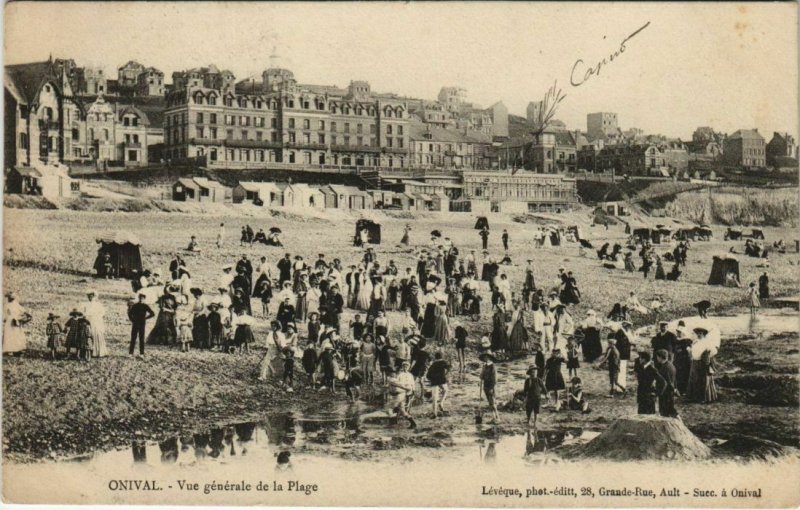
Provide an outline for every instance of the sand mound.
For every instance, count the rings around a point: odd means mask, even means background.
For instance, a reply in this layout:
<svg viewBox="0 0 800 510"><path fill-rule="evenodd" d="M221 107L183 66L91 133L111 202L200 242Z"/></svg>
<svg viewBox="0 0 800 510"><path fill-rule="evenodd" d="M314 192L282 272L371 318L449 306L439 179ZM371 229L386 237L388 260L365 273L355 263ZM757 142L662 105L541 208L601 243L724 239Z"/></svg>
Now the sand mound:
<svg viewBox="0 0 800 510"><path fill-rule="evenodd" d="M680 420L651 415L638 415L633 417L621 418L613 422L607 430L575 452L575 456L581 457L610 459L622 461L637 460L671 460L675 459L688 460L705 459L711 456L711 450L694 435Z"/></svg>
<svg viewBox="0 0 800 510"><path fill-rule="evenodd" d="M797 451L793 448L785 446L775 442L746 435L738 435L732 437L715 449L724 454L751 459L769 460L790 455L796 455Z"/></svg>

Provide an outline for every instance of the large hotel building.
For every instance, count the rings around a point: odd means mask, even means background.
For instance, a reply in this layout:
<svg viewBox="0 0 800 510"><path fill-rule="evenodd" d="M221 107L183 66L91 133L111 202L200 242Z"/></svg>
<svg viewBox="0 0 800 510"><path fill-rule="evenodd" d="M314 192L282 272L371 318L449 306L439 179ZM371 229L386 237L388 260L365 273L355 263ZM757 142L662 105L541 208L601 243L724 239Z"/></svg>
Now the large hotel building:
<svg viewBox="0 0 800 510"><path fill-rule="evenodd" d="M173 89L167 94L164 127L165 157L170 158L205 157L207 166L215 168L263 168L266 163L283 163L325 167L370 167L403 168L410 165L408 111L407 104L401 100L374 96L366 81L353 81L347 89L298 85L291 71L279 68L270 68L263 72L261 82L245 81L237 84L231 72L210 67L173 73Z"/></svg>

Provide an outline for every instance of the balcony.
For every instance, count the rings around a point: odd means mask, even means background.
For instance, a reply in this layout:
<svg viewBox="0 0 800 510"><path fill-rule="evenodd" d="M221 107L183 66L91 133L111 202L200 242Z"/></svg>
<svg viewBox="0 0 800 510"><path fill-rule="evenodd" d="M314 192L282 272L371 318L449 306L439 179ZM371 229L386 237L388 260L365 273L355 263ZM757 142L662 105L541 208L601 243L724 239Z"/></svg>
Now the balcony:
<svg viewBox="0 0 800 510"><path fill-rule="evenodd" d="M130 149L141 149L143 145L139 142L124 142L124 147Z"/></svg>
<svg viewBox="0 0 800 510"><path fill-rule="evenodd" d="M372 153L374 154L382 152L379 147L360 145L345 145L338 144L334 145L331 145L330 148L332 152L349 152Z"/></svg>
<svg viewBox="0 0 800 510"><path fill-rule="evenodd" d="M453 157L457 156L457 153L454 151L450 150L446 150L444 153L445 156L449 157Z"/></svg>
<svg viewBox="0 0 800 510"><path fill-rule="evenodd" d="M58 121L52 120L43 120L39 119L39 130L59 130L59 125Z"/></svg>
<svg viewBox="0 0 800 510"><path fill-rule="evenodd" d="M225 147L240 148L246 148L269 149L280 149L283 145L279 142L275 142L263 140L225 140L221 142Z"/></svg>
<svg viewBox="0 0 800 510"><path fill-rule="evenodd" d="M327 148L326 144L307 142L286 142L286 148L299 149L322 150L326 150Z"/></svg>
<svg viewBox="0 0 800 510"><path fill-rule="evenodd" d="M408 154L408 149L406 148L386 147L382 147L382 152L386 153L395 154Z"/></svg>
<svg viewBox="0 0 800 510"><path fill-rule="evenodd" d="M195 137L189 139L189 144L218 144L222 141L214 138L202 137Z"/></svg>

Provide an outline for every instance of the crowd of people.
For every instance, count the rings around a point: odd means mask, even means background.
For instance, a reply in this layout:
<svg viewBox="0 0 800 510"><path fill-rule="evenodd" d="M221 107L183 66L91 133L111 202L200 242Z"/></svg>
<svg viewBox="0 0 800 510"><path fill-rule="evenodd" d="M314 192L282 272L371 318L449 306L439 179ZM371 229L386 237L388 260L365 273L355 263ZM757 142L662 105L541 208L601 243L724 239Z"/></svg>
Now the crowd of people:
<svg viewBox="0 0 800 510"><path fill-rule="evenodd" d="M289 393L299 385L335 393L342 389L351 401L381 386L387 392L384 409L362 416L363 420L382 415L406 417L411 427L417 426L408 404L429 399L433 417L443 414L452 373L462 382L467 371L466 352L472 342L482 363L478 380L493 420L498 419L497 389L500 383L496 364L519 359L533 360L519 397L525 401L527 422L535 424L542 406L589 413L589 397L582 387L581 363L607 370L610 397L627 393L628 364L634 353L633 319L649 321L661 305L657 297L645 307L633 291L604 317L589 309L580 320L573 316L583 296L575 273L561 266L551 282L536 282L532 258L526 262L523 282L513 285L505 271L511 237L505 229L499 237L506 255L500 262L488 252L489 228L478 230L484 251L461 249L437 231L429 244L415 249L416 267L399 268L393 259L384 260L365 237L349 265L320 252L312 263L299 254L286 253L275 262L262 255L255 263L244 253L237 262L221 266L213 290L206 291L193 284L189 265L178 251L168 265L165 280L158 271L145 271L131 282L133 293L126 312L131 325L129 356L144 357L146 345L163 345L186 351L192 349L246 354L255 343L266 344L266 353L254 370L260 380L276 380ZM717 398L713 380L715 348L697 352L691 347L709 333L707 328L667 330L667 322L662 322L649 350L639 350L634 365L639 413L668 416L677 417L676 394L696 402L712 402ZM46 328L48 350L54 358L62 345L69 356L86 361L108 355L104 308L97 291L91 290L65 321L50 313ZM647 277L654 265L655 279L677 279L686 263L689 241L681 241L664 259L675 263L670 273L665 274L661 258L647 242L641 245L639 270ZM24 351L24 325L30 318L11 294L6 304L4 352ZM599 260L633 272L632 249L624 254L622 245L606 243L597 252ZM240 244L265 242L279 246L278 229L268 234L244 226ZM769 292L767 273L747 295L752 308ZM469 323L490 312L492 329L485 335L476 335ZM256 339L253 330L260 324L270 324L265 339ZM400 245L410 246L410 227L406 227ZM541 228L542 245L549 242L552 232ZM346 309L355 316L345 323L342 318ZM456 368L447 360L454 348ZM193 236L190 251L200 250ZM224 236L224 225L220 225L219 244ZM604 333L608 347L601 346Z"/></svg>

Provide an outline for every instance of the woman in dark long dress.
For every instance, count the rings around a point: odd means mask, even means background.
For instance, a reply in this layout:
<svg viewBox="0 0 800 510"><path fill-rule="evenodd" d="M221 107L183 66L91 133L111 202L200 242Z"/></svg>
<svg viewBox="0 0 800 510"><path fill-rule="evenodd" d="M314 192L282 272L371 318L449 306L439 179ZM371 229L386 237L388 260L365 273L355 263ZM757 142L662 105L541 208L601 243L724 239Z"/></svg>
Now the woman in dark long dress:
<svg viewBox="0 0 800 510"><path fill-rule="evenodd" d="M177 335L177 328L175 316L177 305L176 297L171 294L169 289L165 289L164 293L159 299L159 310L154 327L148 336L147 343L153 345L172 345L176 343Z"/></svg>
<svg viewBox="0 0 800 510"><path fill-rule="evenodd" d="M567 389L565 383L561 369L561 365L565 362L560 349L557 348L552 351L551 356L545 361L545 386L548 392L554 393L554 400L557 410L559 403L559 391Z"/></svg>
<svg viewBox="0 0 800 510"><path fill-rule="evenodd" d="M420 335L429 340L434 338L436 326L436 307L437 305L434 299L431 299L426 305L424 313L422 326L420 330Z"/></svg>
<svg viewBox="0 0 800 510"><path fill-rule="evenodd" d="M585 362L592 362L603 355L601 340L601 334L602 324L593 310L588 310L586 319L580 324L584 337L581 346Z"/></svg>
<svg viewBox="0 0 800 510"><path fill-rule="evenodd" d="M203 291L198 288L192 288L190 291L194 298L192 313L193 315L192 328L193 348L206 349L210 348L210 336L207 312L207 303L203 296Z"/></svg>
<svg viewBox="0 0 800 510"><path fill-rule="evenodd" d="M491 335L491 350L495 352L503 352L509 348L509 342L505 320L505 314L504 307L499 304L493 316L493 327Z"/></svg>
<svg viewBox="0 0 800 510"><path fill-rule="evenodd" d="M525 326L522 304L518 303L517 304L512 315L512 322L511 331L509 337L509 351L512 353L526 353L528 349L529 336Z"/></svg>
<svg viewBox="0 0 800 510"><path fill-rule="evenodd" d="M676 370L676 387L681 395L686 394L689 383L692 361L690 349L692 343L691 339L685 338L678 338L675 348L673 363Z"/></svg>
<svg viewBox="0 0 800 510"><path fill-rule="evenodd" d="M577 282L570 271L567 276L563 279L564 287L560 295L561 302L566 305L571 304L580 304L580 292L577 286Z"/></svg>

